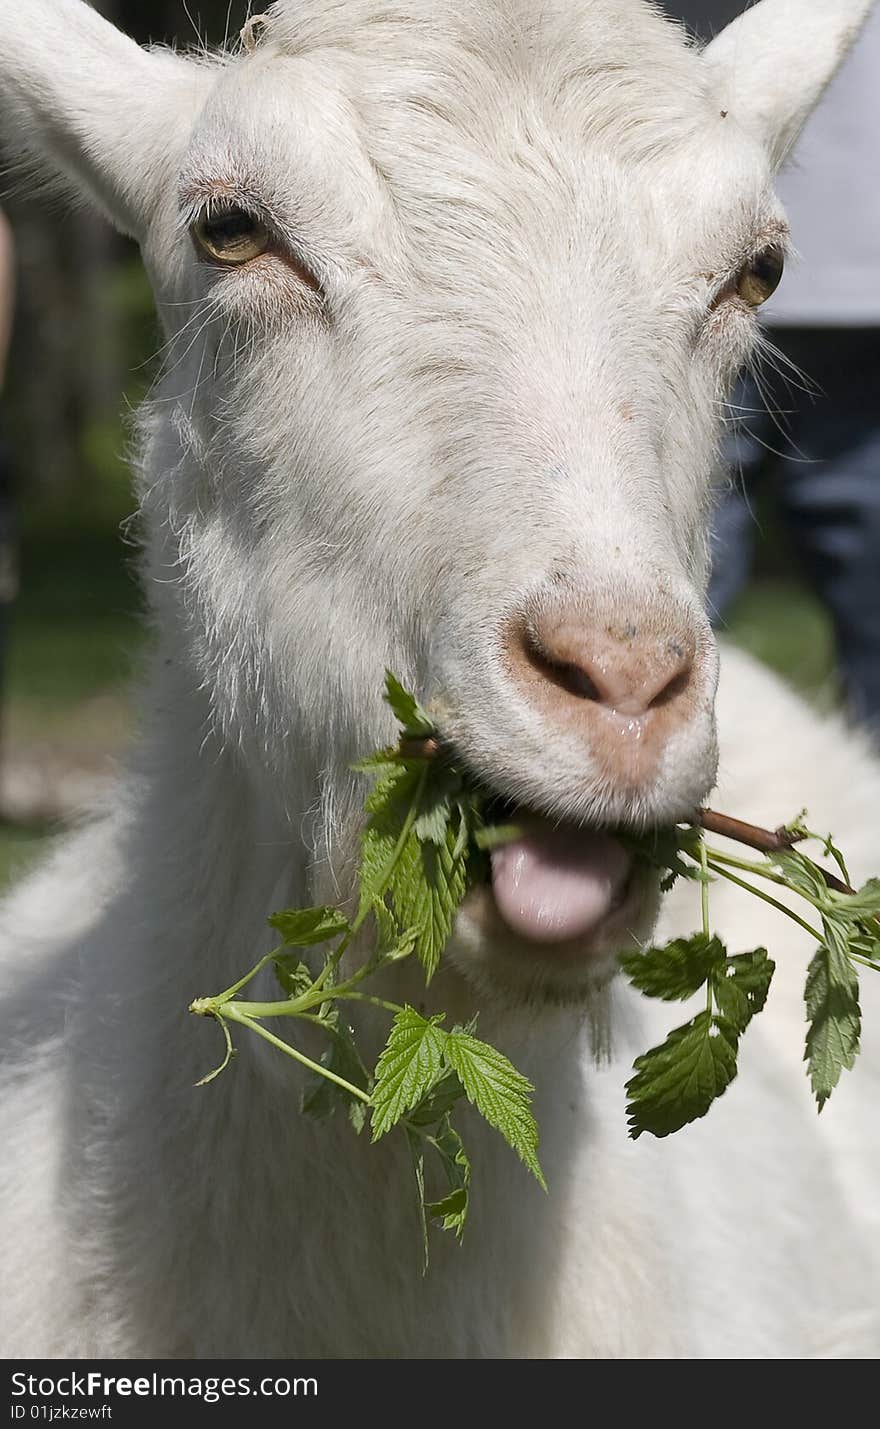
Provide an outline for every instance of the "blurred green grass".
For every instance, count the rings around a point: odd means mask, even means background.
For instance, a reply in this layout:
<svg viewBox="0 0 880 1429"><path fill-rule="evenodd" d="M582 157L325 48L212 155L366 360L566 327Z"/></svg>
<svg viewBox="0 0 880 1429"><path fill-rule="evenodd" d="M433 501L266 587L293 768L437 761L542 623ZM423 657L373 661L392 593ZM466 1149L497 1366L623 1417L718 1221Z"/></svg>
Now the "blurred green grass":
<svg viewBox="0 0 880 1429"><path fill-rule="evenodd" d="M44 750L58 751L88 765L124 747L132 716L126 690L146 637L139 616L141 600L133 572L132 552L120 541L116 501L109 503L99 522L44 517L36 528L25 523L20 552L20 592L10 614L7 652L3 675L0 759L16 761L23 753L39 761ZM30 821L0 819L0 889L5 888L31 866L60 827L39 813Z"/></svg>
<svg viewBox="0 0 880 1429"><path fill-rule="evenodd" d="M834 636L830 617L818 600L795 579L768 576L756 580L737 601L720 633L740 645L779 673L814 704L826 709L838 701L839 693L835 670Z"/></svg>

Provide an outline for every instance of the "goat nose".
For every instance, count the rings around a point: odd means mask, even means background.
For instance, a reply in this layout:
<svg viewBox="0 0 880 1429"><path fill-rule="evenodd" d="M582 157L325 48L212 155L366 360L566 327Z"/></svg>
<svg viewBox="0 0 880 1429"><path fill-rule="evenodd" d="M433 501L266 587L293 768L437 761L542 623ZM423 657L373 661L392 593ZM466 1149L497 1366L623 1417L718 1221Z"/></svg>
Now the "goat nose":
<svg viewBox="0 0 880 1429"><path fill-rule="evenodd" d="M643 621L635 614L630 622L610 623L588 618L578 611L538 613L516 619L507 631L507 648L511 670L522 693L540 710L549 724L582 738L611 778L632 784L652 775L672 734L692 717L698 707L699 665L698 642L692 619L677 608L664 617L654 607Z"/></svg>
<svg viewBox="0 0 880 1429"><path fill-rule="evenodd" d="M686 688L694 663L695 643L691 635L666 636L656 633L640 633L638 626L595 628L564 620L560 621L529 621L523 629L524 654L534 668L552 683L582 699L592 701L621 715L638 716L672 699Z"/></svg>

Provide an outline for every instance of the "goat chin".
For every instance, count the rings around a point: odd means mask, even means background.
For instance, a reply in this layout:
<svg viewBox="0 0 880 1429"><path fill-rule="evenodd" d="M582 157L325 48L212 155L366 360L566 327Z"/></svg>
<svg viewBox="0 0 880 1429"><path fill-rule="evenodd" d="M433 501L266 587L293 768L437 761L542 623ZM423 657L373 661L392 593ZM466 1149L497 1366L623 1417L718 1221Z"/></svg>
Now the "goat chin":
<svg viewBox="0 0 880 1429"><path fill-rule="evenodd" d="M720 886L712 889L712 918L733 949L769 945L778 968L768 1008L744 1040L739 1079L704 1121L666 1142L627 1141L622 1088L631 1062L672 1020L619 982L604 985L584 1008L486 1006L482 1025L535 1081L549 1196L533 1185L496 1134L476 1124L465 1129L474 1165L473 1217L463 1248L436 1237L430 1278L423 1280L405 1156L393 1137L373 1148L340 1121L318 1126L296 1115L296 1074L260 1046L244 1045L232 1071L207 1090L192 1089L216 1051L210 1028L185 1019L186 1003L238 968L272 897L279 871L228 831L245 823L239 795L207 760L171 801L169 771L130 776L97 822L61 844L51 864L16 892L4 909L3 1162L2 1341L9 1356L361 1356L751 1357L866 1356L880 1349L877 1249L880 1149L874 1126L880 1088L880 989L864 979L865 1047L858 1065L817 1119L801 1064L803 975L809 944L790 922ZM728 651L719 701L723 807L770 825L808 804L814 826L835 830L859 880L880 866L880 763L838 719L822 719L746 656ZM699 912L685 888L664 903L660 934L691 931ZM179 873L175 841L197 836L204 848L202 883ZM144 918L162 888L162 928Z"/></svg>

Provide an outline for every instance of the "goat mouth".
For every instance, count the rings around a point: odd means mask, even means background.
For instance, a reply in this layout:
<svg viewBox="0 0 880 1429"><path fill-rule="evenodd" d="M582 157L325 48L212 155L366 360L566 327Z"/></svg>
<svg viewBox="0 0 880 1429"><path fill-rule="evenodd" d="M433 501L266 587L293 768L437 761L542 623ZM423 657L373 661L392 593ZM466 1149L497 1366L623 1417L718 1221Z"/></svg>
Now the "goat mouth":
<svg viewBox="0 0 880 1429"><path fill-rule="evenodd" d="M471 897L469 910L485 934L521 953L544 954L560 961L603 953L630 941L646 900L647 886L644 872L621 842L606 830L554 822L534 812L507 806L503 810L505 821L516 824L510 838L491 851L488 882ZM499 800L491 810L496 818L502 811Z"/></svg>

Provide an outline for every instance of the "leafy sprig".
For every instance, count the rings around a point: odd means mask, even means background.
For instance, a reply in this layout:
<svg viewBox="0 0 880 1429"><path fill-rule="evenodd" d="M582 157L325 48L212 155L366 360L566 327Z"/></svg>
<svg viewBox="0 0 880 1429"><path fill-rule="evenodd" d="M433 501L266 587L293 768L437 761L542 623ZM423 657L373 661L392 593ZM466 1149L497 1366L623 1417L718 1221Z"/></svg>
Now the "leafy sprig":
<svg viewBox="0 0 880 1429"><path fill-rule="evenodd" d="M427 1265L428 1221L462 1237L468 1211L470 1163L454 1119L466 1101L501 1135L546 1190L538 1155L538 1130L531 1108L534 1088L500 1050L477 1038L475 1026L444 1028L445 1015L429 1017L366 991L364 984L391 964L416 956L430 984L466 891L482 872L484 857L475 839L482 826L483 799L450 760L407 756L406 741L436 740L438 733L429 715L389 672L385 696L402 729L401 745L378 753L357 766L374 781L365 803L357 911L351 920L340 909L323 907L283 911L268 920L283 941L231 988L215 997L196 1000L190 1011L219 1021L227 1040L225 1062L203 1082L214 1081L235 1055L231 1030L244 1027L302 1065L311 1074L301 1097L302 1112L324 1118L344 1107L357 1133L368 1124L374 1143L394 1131L403 1132L411 1155ZM391 1015L385 1046L371 1070L362 1055L346 1011L361 1002ZM318 1061L264 1025L279 1019L293 1019L318 1029L326 1038L325 1051ZM259 975L273 967L284 1000L258 1003L240 996ZM366 944L369 951L352 971L344 959ZM322 960L318 968L311 954L320 948Z"/></svg>
<svg viewBox="0 0 880 1429"><path fill-rule="evenodd" d="M393 964L415 957L431 983L467 889L486 877L486 852L520 835L516 827L491 825L484 796L451 757L432 718L389 672L385 696L401 728L401 741L355 766L373 781L366 799L356 913L328 907L286 910L268 919L281 943L233 986L217 996L195 1000L190 1011L216 1020L225 1034L225 1060L199 1084L214 1082L235 1057L233 1031L249 1030L301 1065L309 1075L301 1096L301 1112L319 1119L344 1111L357 1134L369 1126L373 1142L398 1134L409 1147L426 1267L431 1223L462 1238L468 1212L472 1168L456 1122L465 1102L502 1136L545 1190L532 1103L534 1088L501 1051L476 1037L476 1025L446 1027L444 1013L429 1016L365 990L369 981ZM704 1005L656 1047L636 1059L627 1087L629 1134L665 1137L704 1115L736 1078L740 1040L767 1000L776 966L764 948L731 954L710 928L711 883L723 878L795 920L817 943L805 985L807 1071L820 1111L858 1054L861 1030L859 968L880 971L880 878L854 891L843 856L830 837L818 840L840 875L830 873L794 846L814 838L803 815L773 833L703 810L694 824L617 836L639 861L658 871L664 891L681 877L699 884L703 927L696 935L621 957L624 971L641 994L670 1003L704 995ZM374 1066L364 1057L349 1015L360 1003L389 1018L388 1036ZM282 1019L317 1030L326 1042L318 1061L265 1025ZM283 996L267 1003L243 998L240 994L270 968ZM753 852L749 857L707 844L706 828L744 842ZM798 896L807 911L797 911L770 891L766 884Z"/></svg>
<svg viewBox="0 0 880 1429"><path fill-rule="evenodd" d="M645 995L667 1001L684 1000L706 989L706 1009L634 1063L635 1076L627 1083L629 1127L634 1138L646 1132L663 1137L704 1115L735 1078L740 1039L754 1017L764 1009L775 967L764 948L731 956L717 938L709 936L709 883L719 877L764 900L805 929L818 945L807 972L804 997L807 1026L804 1060L820 1112L845 1071L853 1066L860 1046L859 968L880 971L880 879L871 879L858 891L850 889L847 864L830 837L820 838L807 829L804 814L774 835L766 834L768 851L760 858L747 858L707 845L704 834L690 827L673 831L674 850L665 832L664 852L670 869L701 882L704 928L696 935L620 959L629 978ZM816 839L839 869L844 882L821 867L793 844ZM807 916L768 892L760 883L776 885L807 904ZM654 861L655 840L649 835L644 852L645 861ZM640 853L641 841L630 837L629 846Z"/></svg>

